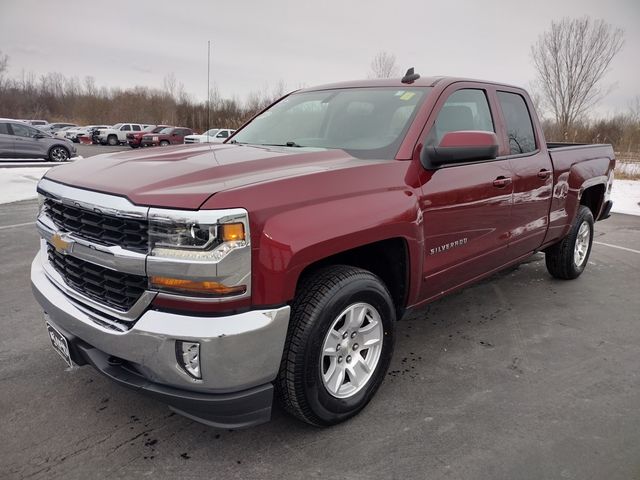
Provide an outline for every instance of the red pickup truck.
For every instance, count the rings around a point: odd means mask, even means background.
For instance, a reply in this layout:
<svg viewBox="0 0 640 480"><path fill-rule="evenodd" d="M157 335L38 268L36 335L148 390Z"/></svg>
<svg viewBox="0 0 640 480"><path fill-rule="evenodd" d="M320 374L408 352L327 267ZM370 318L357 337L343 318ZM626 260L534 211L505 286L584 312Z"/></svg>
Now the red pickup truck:
<svg viewBox="0 0 640 480"><path fill-rule="evenodd" d="M164 146L184 144L184 140L186 136L194 134L193 130L183 127L167 127L157 132L149 133L144 134L141 138L140 147L159 146Z"/></svg>
<svg viewBox="0 0 640 480"><path fill-rule="evenodd" d="M274 394L287 411L312 425L327 426L343 421L363 410L382 382L393 352L395 323L407 312L519 262L538 251L545 252L548 272L559 279L579 277L588 263L595 221L609 216L614 153L610 145L547 145L527 92L514 86L456 78L420 78L414 74L400 79L351 82L304 89L285 96L243 126L226 144L170 147L161 150L108 154L99 162L79 162L49 170L39 184L40 208L37 225L43 240L31 270L33 291L44 310L51 343L70 366L89 364L118 383L157 398L185 416L216 427L244 427L269 420Z"/></svg>
<svg viewBox="0 0 640 480"><path fill-rule="evenodd" d="M156 126L152 125L142 131L129 133L126 135L127 143L131 148L135 148L142 147L142 139L144 135L149 134L157 134L167 128L173 128L168 125L160 125Z"/></svg>

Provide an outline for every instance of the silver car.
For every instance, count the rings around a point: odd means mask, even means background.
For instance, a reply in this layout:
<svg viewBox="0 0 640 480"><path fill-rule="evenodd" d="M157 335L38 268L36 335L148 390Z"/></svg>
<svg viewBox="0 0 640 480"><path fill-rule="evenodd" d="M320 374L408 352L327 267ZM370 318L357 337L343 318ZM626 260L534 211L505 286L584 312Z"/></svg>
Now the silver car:
<svg viewBox="0 0 640 480"><path fill-rule="evenodd" d="M23 158L27 159L36 158L43 158L50 161L61 162L66 161L70 158L77 155L76 147L68 140L54 137L50 134L19 121L15 120L0 118L0 158Z"/></svg>

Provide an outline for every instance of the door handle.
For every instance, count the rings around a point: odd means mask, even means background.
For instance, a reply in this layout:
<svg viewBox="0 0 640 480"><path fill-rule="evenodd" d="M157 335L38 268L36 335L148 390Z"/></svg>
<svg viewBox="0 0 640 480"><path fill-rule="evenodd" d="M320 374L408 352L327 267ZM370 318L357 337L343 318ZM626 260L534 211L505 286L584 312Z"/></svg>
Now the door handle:
<svg viewBox="0 0 640 480"><path fill-rule="evenodd" d="M538 173L537 176L542 179L544 179L548 178L551 174L552 172L549 170L545 169L541 169Z"/></svg>
<svg viewBox="0 0 640 480"><path fill-rule="evenodd" d="M499 188L503 188L511 184L513 180L509 177L499 176L493 182L493 186Z"/></svg>

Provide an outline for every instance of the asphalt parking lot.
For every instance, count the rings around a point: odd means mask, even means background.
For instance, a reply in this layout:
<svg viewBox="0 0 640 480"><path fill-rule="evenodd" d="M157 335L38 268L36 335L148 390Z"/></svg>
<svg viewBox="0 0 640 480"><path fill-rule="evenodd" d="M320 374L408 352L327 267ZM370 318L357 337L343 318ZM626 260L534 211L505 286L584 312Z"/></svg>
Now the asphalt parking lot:
<svg viewBox="0 0 640 480"><path fill-rule="evenodd" d="M29 266L39 240L32 224L37 205L31 201L0 206L0 242L3 252L0 327L0 478L67 479L106 478L149 478L292 479L304 478L391 479L640 479L640 217L616 215L596 226L597 237L587 271L577 281L554 281L546 272L542 254L534 255L528 262L435 303L399 323L396 349L390 372L373 402L356 418L335 428L320 430L295 421L276 409L271 422L248 430L231 431L211 429L171 413L165 406L115 385L88 367L68 371L50 346L41 311L30 293Z"/></svg>

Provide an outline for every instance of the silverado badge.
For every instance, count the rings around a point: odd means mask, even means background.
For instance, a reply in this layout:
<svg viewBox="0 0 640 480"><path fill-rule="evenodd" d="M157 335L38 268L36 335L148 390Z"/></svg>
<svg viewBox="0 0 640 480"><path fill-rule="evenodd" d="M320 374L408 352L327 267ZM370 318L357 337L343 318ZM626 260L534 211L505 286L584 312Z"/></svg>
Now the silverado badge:
<svg viewBox="0 0 640 480"><path fill-rule="evenodd" d="M51 243L57 252L62 254L67 255L71 253L73 249L74 241L67 237L63 236L63 234L55 233L51 238Z"/></svg>

